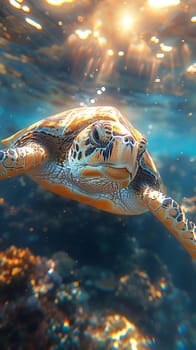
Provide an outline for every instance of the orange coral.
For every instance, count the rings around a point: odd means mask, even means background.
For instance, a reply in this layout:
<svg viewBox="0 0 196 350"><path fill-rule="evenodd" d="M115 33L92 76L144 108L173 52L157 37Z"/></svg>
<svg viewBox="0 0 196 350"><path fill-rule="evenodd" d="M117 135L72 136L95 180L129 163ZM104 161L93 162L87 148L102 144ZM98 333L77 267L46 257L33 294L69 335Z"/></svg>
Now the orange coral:
<svg viewBox="0 0 196 350"><path fill-rule="evenodd" d="M29 249L28 248L24 249L17 248L14 246L12 246L4 252L0 252L0 287L5 284L10 284L13 280L15 278L22 278L32 272L35 267L35 265L39 264L41 262L41 258L33 256Z"/></svg>
<svg viewBox="0 0 196 350"><path fill-rule="evenodd" d="M20 248L15 248L17 247L13 246L3 252L0 252L0 289L6 289L7 292L14 292L13 288L15 288L23 290L24 287L26 287L37 265L41 263L41 257L36 257L32 254L28 248L24 249Z"/></svg>

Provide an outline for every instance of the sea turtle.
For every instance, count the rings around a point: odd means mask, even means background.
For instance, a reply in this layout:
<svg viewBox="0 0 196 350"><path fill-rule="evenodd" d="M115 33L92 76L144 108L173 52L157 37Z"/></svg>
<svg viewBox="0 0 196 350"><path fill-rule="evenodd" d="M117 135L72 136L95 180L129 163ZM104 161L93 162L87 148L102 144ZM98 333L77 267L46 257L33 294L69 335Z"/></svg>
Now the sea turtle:
<svg viewBox="0 0 196 350"><path fill-rule="evenodd" d="M196 258L196 226L185 217L185 213L175 200L164 194L164 189L160 176L152 159L146 148L147 139L129 123L116 108L108 106L100 106L98 107L85 107L69 110L42 120L18 132L12 136L2 141L5 148L0 151L0 179L4 179L25 173L42 186L48 190L58 194L115 214L122 214L131 215L140 214L148 210L152 212L183 245L194 259Z"/></svg>

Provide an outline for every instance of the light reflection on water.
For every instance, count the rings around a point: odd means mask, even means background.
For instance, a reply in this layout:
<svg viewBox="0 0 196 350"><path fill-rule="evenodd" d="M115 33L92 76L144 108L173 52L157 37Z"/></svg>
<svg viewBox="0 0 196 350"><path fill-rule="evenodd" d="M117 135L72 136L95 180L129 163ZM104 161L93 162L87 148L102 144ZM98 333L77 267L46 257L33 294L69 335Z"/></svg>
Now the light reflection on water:
<svg viewBox="0 0 196 350"><path fill-rule="evenodd" d="M194 91L195 77L195 5L189 1L140 1L136 3L132 1L125 2L121 1L105 0L107 1L43 1L38 3L34 1L10 1L2 6L0 51L1 55L0 73L1 77L1 104L0 114L4 124L0 129L0 136L4 136L41 118L66 109L82 105L101 104L112 104L121 109L132 122L146 134L150 136L151 149L158 154L167 153L167 146L174 155L183 152L193 156L195 125L194 121L195 107ZM182 129L189 142L179 143ZM163 142L158 143L160 129ZM175 138L175 146L171 147Z"/></svg>

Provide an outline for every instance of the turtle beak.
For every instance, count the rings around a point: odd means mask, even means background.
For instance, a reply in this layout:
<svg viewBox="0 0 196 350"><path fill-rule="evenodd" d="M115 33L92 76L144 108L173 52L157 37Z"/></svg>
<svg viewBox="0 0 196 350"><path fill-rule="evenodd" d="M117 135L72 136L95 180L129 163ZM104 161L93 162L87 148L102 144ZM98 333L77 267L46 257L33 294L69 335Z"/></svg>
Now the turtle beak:
<svg viewBox="0 0 196 350"><path fill-rule="evenodd" d="M96 178L98 179L106 177L110 179L110 181L118 181L120 188L126 187L132 182L136 175L138 168L138 157L139 145L137 141L132 137L134 136L127 134L129 135L115 135L111 142L103 149L98 150L93 154L89 157L88 162L77 164L77 172L79 171L83 178Z"/></svg>
<svg viewBox="0 0 196 350"><path fill-rule="evenodd" d="M115 168L124 168L129 174L131 180L133 180L137 172L138 168L138 150L139 150L138 146L138 142L134 142L132 137L128 136L124 136L123 138L116 137L113 142L113 148L111 154L110 161L111 167L113 163Z"/></svg>

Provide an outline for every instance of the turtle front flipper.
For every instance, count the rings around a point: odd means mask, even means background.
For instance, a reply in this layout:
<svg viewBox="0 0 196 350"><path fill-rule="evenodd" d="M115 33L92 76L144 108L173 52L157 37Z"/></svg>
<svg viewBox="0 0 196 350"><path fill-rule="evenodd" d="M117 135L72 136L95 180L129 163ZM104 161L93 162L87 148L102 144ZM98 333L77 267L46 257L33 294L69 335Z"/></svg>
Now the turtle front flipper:
<svg viewBox="0 0 196 350"><path fill-rule="evenodd" d="M33 169L43 162L47 157L47 153L45 149L40 145L36 143L30 143L23 146L10 148L4 150L0 150L0 180L7 178L16 176L27 172Z"/></svg>
<svg viewBox="0 0 196 350"><path fill-rule="evenodd" d="M187 219L184 212L178 203L170 197L161 193L161 192L150 189L146 189L144 192L143 197L144 202L147 207L152 214L159 219L162 223L180 242L186 249L193 259L196 259L196 225L192 222Z"/></svg>

